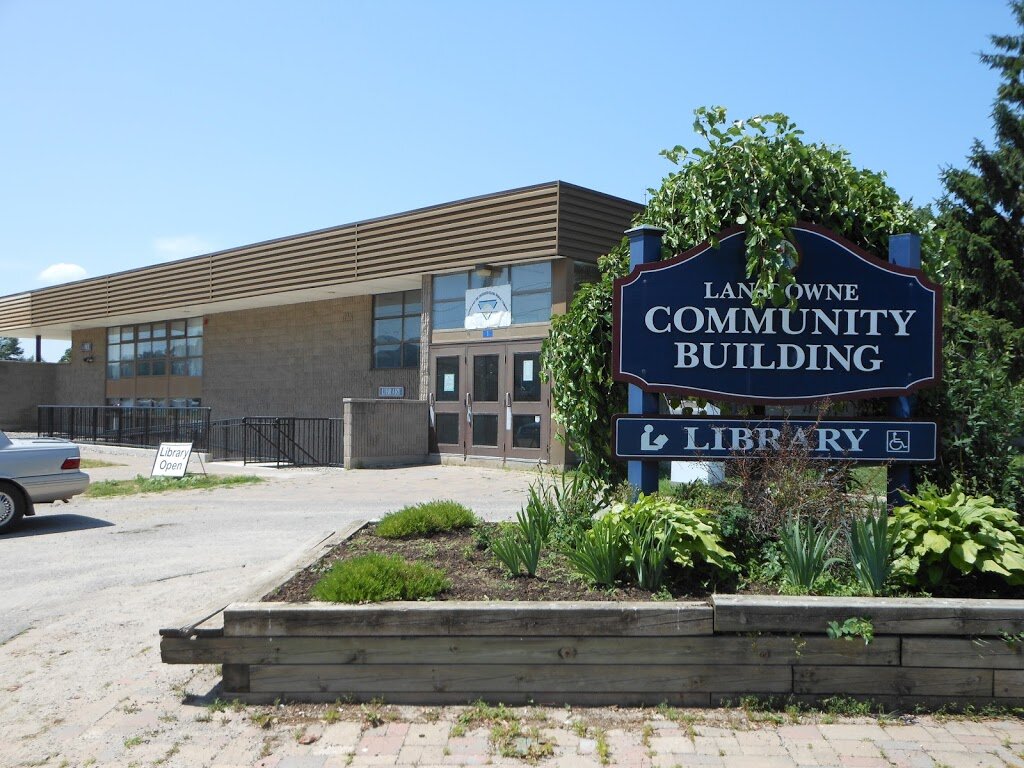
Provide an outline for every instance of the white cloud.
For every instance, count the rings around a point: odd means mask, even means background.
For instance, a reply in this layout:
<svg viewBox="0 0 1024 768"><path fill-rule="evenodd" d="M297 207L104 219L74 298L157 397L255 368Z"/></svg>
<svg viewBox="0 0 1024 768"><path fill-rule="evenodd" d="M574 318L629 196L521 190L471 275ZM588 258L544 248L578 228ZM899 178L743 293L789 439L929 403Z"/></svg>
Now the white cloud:
<svg viewBox="0 0 1024 768"><path fill-rule="evenodd" d="M87 276L87 271L82 267L76 264L66 263L57 263L47 267L38 274L37 280L47 285L52 285L81 279Z"/></svg>
<svg viewBox="0 0 1024 768"><path fill-rule="evenodd" d="M199 237L194 235L175 236L156 238L153 242L153 246L157 253L167 259L179 259L211 252L213 248L211 244Z"/></svg>

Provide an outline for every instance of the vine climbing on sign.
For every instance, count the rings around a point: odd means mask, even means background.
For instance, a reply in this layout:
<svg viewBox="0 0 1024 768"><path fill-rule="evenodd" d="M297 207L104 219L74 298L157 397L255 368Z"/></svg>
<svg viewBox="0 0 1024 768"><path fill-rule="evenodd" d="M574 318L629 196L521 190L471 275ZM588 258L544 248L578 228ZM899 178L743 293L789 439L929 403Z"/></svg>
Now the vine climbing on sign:
<svg viewBox="0 0 1024 768"><path fill-rule="evenodd" d="M891 233L920 233L926 265L939 247L928 212L917 210L886 183L884 174L856 168L844 149L804 142L802 133L788 117L779 113L731 121L723 107L697 108L694 128L703 145L688 150L680 145L661 153L678 168L666 176L634 223L665 228L663 258L673 256L709 240L716 247L715 236L724 229L739 225L744 231L747 277L752 281L751 306L794 306L796 250L790 228L799 221L812 222L835 232L867 251L884 259ZM551 333L542 350L544 367L551 379L554 415L586 473L611 481L621 479L623 468L611 458L611 415L625 411L625 386L612 381L611 348L612 280L628 273L628 248L625 241L599 261L601 281L580 287L566 315L553 317Z"/></svg>

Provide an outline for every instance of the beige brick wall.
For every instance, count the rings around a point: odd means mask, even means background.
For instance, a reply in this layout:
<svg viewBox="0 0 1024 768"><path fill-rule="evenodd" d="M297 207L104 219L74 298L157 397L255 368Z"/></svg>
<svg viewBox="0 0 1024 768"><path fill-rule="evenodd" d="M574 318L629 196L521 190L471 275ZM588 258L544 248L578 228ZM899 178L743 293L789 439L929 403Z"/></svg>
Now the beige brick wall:
<svg viewBox="0 0 1024 768"><path fill-rule="evenodd" d="M342 398L376 398L378 386L405 386L407 398L418 399L421 382L420 369L372 370L371 366L372 296L364 296L208 315L204 333L203 405L211 407L213 419L266 415L342 417Z"/></svg>
<svg viewBox="0 0 1024 768"><path fill-rule="evenodd" d="M344 405L344 467L351 469L404 465L413 465L425 463L428 456L428 407L425 401L408 400L398 401L351 399L346 398Z"/></svg>
<svg viewBox="0 0 1024 768"><path fill-rule="evenodd" d="M55 396L55 386L58 370L68 366L51 363L35 363L11 361L0 361L0 429L16 431L35 431L37 424L37 405L52 402Z"/></svg>
<svg viewBox="0 0 1024 768"><path fill-rule="evenodd" d="M61 366L57 373L54 397L52 404L67 405L105 405L105 390L106 328L101 328L73 331L71 344L72 358L70 364ZM82 351L82 345L87 342L92 344L92 351L87 353ZM93 362L85 362L86 356L92 356Z"/></svg>

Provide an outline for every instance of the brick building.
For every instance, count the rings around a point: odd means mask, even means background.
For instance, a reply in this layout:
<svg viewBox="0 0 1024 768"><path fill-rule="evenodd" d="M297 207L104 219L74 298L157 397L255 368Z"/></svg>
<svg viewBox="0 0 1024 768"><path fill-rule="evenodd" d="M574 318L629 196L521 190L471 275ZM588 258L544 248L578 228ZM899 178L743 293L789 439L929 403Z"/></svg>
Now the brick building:
<svg viewBox="0 0 1024 768"><path fill-rule="evenodd" d="M640 205L563 182L553 182L450 203L0 298L0 335L69 339L73 352L71 365L0 369L0 382L12 406L0 411L0 426L14 426L38 405L206 406L215 420L252 416L342 416L344 398L375 400L383 395L420 402L429 426L429 450L443 458L486 457L493 460L565 463L561 445L552 439L549 390L539 375L539 351L552 315L564 312L576 286L596 277L596 259L618 243Z"/></svg>

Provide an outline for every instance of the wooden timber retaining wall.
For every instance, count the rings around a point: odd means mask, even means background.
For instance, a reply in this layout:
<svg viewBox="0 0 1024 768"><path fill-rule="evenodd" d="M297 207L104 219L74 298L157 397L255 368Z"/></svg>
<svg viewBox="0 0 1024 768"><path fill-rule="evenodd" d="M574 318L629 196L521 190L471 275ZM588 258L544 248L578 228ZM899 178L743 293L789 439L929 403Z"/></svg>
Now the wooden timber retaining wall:
<svg viewBox="0 0 1024 768"><path fill-rule="evenodd" d="M722 596L705 603L597 603L435 602L344 606L315 603L234 603L223 611L223 628L162 629L161 653L165 663L222 663L222 696L255 703L283 700L318 701L383 699L391 703L440 704L482 700L507 704L648 705L710 706L747 695L788 696L811 701L839 695L871 699L887 705L1001 704L1018 706L1024 703L1024 644L1007 637L1024 631L1024 601ZM827 638L827 623L855 617L870 617L875 635L873 642Z"/></svg>

